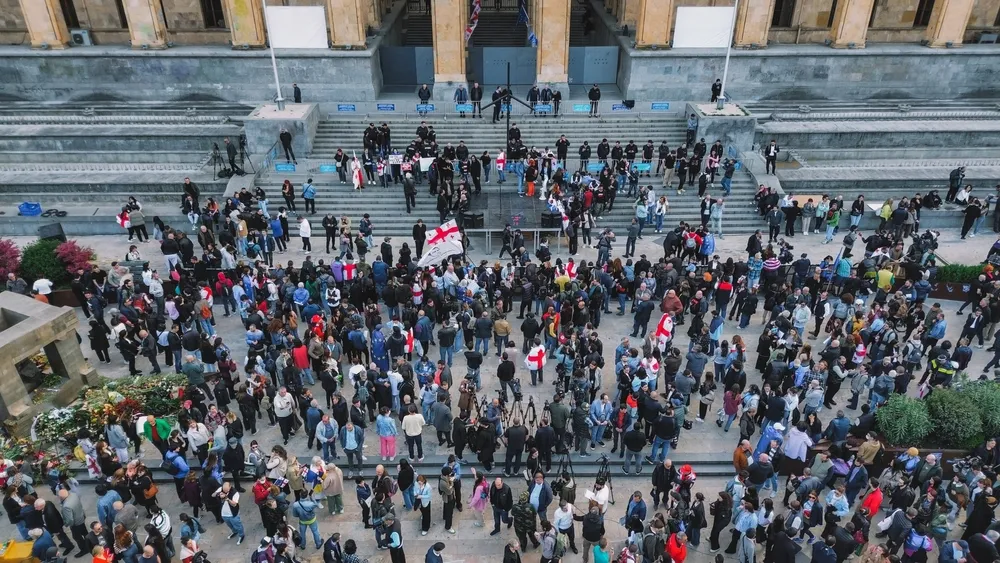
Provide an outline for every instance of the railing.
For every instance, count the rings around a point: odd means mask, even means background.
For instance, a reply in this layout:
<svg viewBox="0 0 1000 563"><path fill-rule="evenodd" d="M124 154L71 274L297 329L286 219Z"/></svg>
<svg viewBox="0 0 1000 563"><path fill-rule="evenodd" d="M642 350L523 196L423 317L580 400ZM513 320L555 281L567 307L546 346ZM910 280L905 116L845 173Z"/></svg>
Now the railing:
<svg viewBox="0 0 1000 563"><path fill-rule="evenodd" d="M458 104L452 101L432 101L422 105L414 89L413 100L362 101L337 103L334 110L327 113L327 119L356 116L360 119L419 118L431 120L438 118L461 118L461 113L466 113L469 119L473 111L473 103ZM653 117L680 118L685 110L682 102L636 102L633 108L629 109L619 100L605 100L598 103L598 120L628 120L637 121ZM566 116L586 117L590 112L590 102L575 100L564 101L559 104L557 116L555 103L537 104L533 107L514 101L503 106L500 117L504 119L508 109L512 118L525 119L556 119ZM491 92L484 92L484 100L480 103L485 118L492 117L493 111ZM448 90L449 95L454 93L455 86L439 85ZM520 95L526 94L529 86L524 86Z"/></svg>
<svg viewBox="0 0 1000 563"><path fill-rule="evenodd" d="M519 4L518 0L483 0L481 4L481 12L496 12L517 13L519 8ZM406 4L406 12L413 14L429 14L430 0L408 0ZM469 5L470 14L472 7L472 3L470 0Z"/></svg>

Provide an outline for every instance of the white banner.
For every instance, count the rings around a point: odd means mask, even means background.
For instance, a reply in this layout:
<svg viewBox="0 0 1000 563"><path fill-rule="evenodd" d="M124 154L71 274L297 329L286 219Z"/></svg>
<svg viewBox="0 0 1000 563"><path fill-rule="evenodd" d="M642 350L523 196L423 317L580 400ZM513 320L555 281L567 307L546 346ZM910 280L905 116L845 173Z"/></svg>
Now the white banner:
<svg viewBox="0 0 1000 563"><path fill-rule="evenodd" d="M325 10L324 6L268 6L266 9L268 34L271 45L276 49L284 48L307 49L329 49L328 43Z"/></svg>
<svg viewBox="0 0 1000 563"><path fill-rule="evenodd" d="M674 29L673 48L727 48L730 37L730 33L734 22L733 16L735 8L731 6L723 7L677 7L676 12L676 21Z"/></svg>
<svg viewBox="0 0 1000 563"><path fill-rule="evenodd" d="M464 250L461 240L461 234L455 220L451 220L426 233L427 249L418 263L419 267L438 264L443 260L455 254L462 254Z"/></svg>

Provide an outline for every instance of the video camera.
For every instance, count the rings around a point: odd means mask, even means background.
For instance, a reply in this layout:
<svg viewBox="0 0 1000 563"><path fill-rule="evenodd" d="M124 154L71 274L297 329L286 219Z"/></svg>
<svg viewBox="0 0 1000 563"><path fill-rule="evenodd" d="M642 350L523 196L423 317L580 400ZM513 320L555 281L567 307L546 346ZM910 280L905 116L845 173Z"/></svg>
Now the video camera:
<svg viewBox="0 0 1000 563"><path fill-rule="evenodd" d="M519 379L515 379L511 382L511 386L514 402L520 402L523 400L523 396L521 384Z"/></svg>

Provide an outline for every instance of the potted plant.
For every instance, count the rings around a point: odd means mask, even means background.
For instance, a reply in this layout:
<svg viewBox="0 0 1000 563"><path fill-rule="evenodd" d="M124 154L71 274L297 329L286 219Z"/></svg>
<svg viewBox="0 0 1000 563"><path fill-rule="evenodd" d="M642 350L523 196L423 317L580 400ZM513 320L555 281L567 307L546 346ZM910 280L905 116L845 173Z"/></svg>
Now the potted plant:
<svg viewBox="0 0 1000 563"><path fill-rule="evenodd" d="M983 273L983 265L948 264L937 268L934 287L929 296L934 299L945 299L964 300L966 294L970 289L971 283L977 279L979 275Z"/></svg>

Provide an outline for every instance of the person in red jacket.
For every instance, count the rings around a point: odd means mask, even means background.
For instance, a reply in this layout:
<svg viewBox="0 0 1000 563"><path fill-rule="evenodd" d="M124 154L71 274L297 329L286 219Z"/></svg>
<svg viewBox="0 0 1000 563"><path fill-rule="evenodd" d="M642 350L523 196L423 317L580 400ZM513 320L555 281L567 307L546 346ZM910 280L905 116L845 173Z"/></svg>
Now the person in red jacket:
<svg viewBox="0 0 1000 563"><path fill-rule="evenodd" d="M865 497L860 508L868 508L868 517L870 521L878 511L883 501L884 496L877 478L873 477L870 482L872 489Z"/></svg>
<svg viewBox="0 0 1000 563"><path fill-rule="evenodd" d="M665 552L673 561L673 563L684 563L687 555L687 535L683 532L678 532L671 535L668 540L665 547Z"/></svg>

